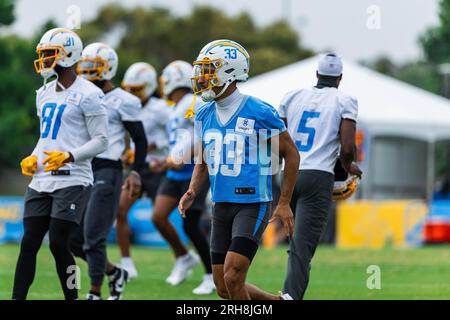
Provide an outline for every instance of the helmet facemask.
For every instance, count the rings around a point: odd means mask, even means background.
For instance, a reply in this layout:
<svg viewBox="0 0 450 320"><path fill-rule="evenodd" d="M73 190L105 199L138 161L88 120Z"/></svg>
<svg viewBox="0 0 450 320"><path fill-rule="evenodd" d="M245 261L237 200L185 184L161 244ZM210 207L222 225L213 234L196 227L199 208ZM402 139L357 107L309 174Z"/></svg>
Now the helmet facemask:
<svg viewBox="0 0 450 320"><path fill-rule="evenodd" d="M38 59L34 60L34 66L37 73L41 75L45 80L52 76L56 74L55 67L59 61L65 58L67 54L64 48L59 46L47 46L45 47L39 47L36 51L38 55Z"/></svg>
<svg viewBox="0 0 450 320"><path fill-rule="evenodd" d="M128 92L141 99L141 102L146 100L149 97L147 87L149 87L145 84L140 85L136 85L128 84L122 81L121 85L122 89Z"/></svg>
<svg viewBox="0 0 450 320"><path fill-rule="evenodd" d="M108 61L101 57L97 56L93 58L83 58L78 62L77 67L77 73L86 79L91 81L100 80L104 80L103 78L104 72L109 71L110 67Z"/></svg>
<svg viewBox="0 0 450 320"><path fill-rule="evenodd" d="M221 81L218 75L219 70L225 65L224 60L220 59L211 60L207 58L202 59L194 62L193 75L191 79L192 88L195 95L200 94L204 102L208 102L213 100L221 96L232 82L232 77L225 81ZM217 93L213 90L214 86L218 88L223 87L219 93Z"/></svg>

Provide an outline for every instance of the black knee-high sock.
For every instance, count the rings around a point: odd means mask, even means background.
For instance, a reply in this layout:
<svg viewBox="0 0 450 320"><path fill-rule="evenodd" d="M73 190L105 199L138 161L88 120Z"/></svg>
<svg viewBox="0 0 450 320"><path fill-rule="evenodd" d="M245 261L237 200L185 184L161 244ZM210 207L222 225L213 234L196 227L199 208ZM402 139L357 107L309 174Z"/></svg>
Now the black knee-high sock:
<svg viewBox="0 0 450 320"><path fill-rule="evenodd" d="M205 236L200 229L199 223L202 212L201 210L188 210L186 213L186 217L183 221L183 228L185 232L188 236L199 254L203 263L206 273L212 273L212 269L211 262L209 245Z"/></svg>
<svg viewBox="0 0 450 320"><path fill-rule="evenodd" d="M69 245L70 249L74 256L82 259L86 262L86 255L83 248L84 242L84 240L83 221L82 221L79 226L77 226L73 233L70 235L69 240Z"/></svg>
<svg viewBox="0 0 450 320"><path fill-rule="evenodd" d="M70 236L77 226L77 224L73 222L52 218L50 222L49 233L50 249L55 260L57 271L64 294L66 300L73 300L78 298L78 290L75 281L76 277L75 273L77 269L74 258L69 248L69 240Z"/></svg>
<svg viewBox="0 0 450 320"><path fill-rule="evenodd" d="M41 217L28 217L23 220L24 228L24 235L21 242L20 252L17 263L15 273L12 299L21 300L26 299L29 288L34 280L36 264L36 256L42 243L44 237L49 228L50 217L43 216Z"/></svg>

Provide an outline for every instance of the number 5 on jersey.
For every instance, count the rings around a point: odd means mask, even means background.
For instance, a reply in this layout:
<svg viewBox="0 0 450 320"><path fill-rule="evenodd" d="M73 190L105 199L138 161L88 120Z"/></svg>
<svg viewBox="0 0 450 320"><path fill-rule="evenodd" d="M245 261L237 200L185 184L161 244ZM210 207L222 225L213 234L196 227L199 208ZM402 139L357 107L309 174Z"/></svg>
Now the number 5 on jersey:
<svg viewBox="0 0 450 320"><path fill-rule="evenodd" d="M299 151L304 152L310 151L313 146L315 136L316 132L315 128L306 126L308 125L308 120L311 119L315 118L319 118L320 114L320 112L316 112L304 111L301 118L297 131L298 133L307 135L307 140L305 145L302 140L296 139L295 138L295 143Z"/></svg>
<svg viewBox="0 0 450 320"><path fill-rule="evenodd" d="M47 138L51 130L52 125L53 123L52 137L53 141L57 137L61 123L62 116L64 111L66 107L66 104L62 104L58 106L56 103L46 103L42 109L42 119L41 123L42 131L41 138ZM55 112L56 108L58 110L55 118Z"/></svg>

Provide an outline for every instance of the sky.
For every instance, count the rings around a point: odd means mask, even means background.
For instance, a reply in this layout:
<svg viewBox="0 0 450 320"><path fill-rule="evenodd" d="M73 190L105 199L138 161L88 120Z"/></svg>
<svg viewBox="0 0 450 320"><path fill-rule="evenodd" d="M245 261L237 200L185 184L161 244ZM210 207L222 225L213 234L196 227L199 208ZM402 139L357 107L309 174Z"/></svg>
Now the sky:
<svg viewBox="0 0 450 320"><path fill-rule="evenodd" d="M78 6L81 14L81 28L84 21L92 19L100 6L110 3L119 3L127 7L140 6L155 6L166 7L179 16L188 14L193 6L200 4L213 6L222 9L226 14L235 15L242 11L249 12L258 25L264 26L276 20L285 19L299 32L303 44L317 52L333 50L347 59L368 61L382 55L386 55L397 62L404 62L422 57L417 38L428 28L438 24L438 0L277 0L132 0L122 1L114 0L16 0L16 22L6 30L25 36L30 36L42 23L51 18L61 25L65 27L70 15L66 10L72 5Z"/></svg>

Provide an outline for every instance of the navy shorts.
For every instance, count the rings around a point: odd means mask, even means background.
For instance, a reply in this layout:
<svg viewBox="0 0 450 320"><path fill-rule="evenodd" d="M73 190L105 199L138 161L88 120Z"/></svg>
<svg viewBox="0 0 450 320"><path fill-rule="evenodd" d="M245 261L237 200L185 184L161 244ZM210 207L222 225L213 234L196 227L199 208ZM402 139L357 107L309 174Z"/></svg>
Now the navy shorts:
<svg viewBox="0 0 450 320"><path fill-rule="evenodd" d="M167 177L163 177L157 193L158 195L162 195L171 197L175 198L179 200L186 193L189 188L190 180L177 180L171 179ZM202 188L198 193L190 209L193 210L204 210L206 197L208 193L209 187L209 181L208 179Z"/></svg>
<svg viewBox="0 0 450 320"><path fill-rule="evenodd" d="M222 264L228 251L236 252L245 256L251 261L256 253L258 247L271 215L271 202L253 203L215 203L212 215L211 249L213 264Z"/></svg>

